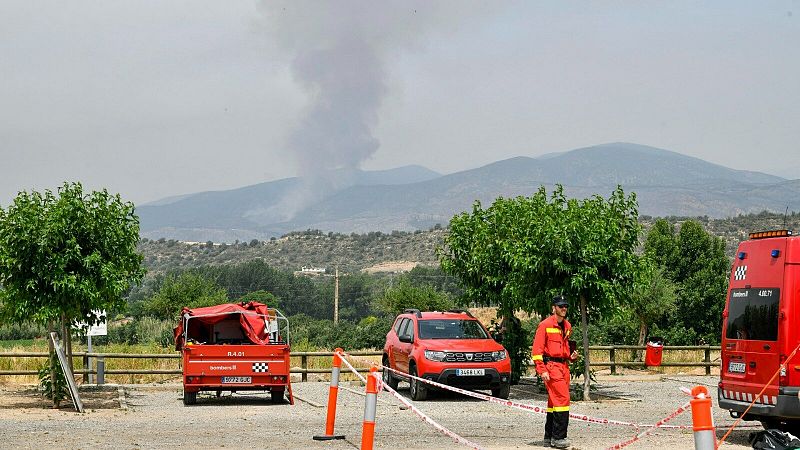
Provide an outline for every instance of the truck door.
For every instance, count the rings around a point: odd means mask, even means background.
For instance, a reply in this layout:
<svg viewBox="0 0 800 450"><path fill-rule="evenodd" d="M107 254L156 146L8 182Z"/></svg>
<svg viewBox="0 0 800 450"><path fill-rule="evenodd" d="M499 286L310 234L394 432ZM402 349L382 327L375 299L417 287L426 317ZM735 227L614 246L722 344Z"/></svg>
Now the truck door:
<svg viewBox="0 0 800 450"><path fill-rule="evenodd" d="M781 347L779 341L780 287L762 287L760 288L734 288L730 290L723 367L725 378L733 383L734 396L741 400L752 401L754 395L758 393L764 385L768 384L780 364ZM775 377L764 395L777 396L777 387L779 378Z"/></svg>

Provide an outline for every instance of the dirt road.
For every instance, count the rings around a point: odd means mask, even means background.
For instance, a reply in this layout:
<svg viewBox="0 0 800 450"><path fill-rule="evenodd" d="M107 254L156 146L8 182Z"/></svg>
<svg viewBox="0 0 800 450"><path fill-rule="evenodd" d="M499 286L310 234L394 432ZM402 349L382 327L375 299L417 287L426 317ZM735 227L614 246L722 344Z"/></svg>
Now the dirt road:
<svg viewBox="0 0 800 450"><path fill-rule="evenodd" d="M344 383L339 395L336 432L346 435L345 441L313 441L312 436L323 433L328 384L318 382L294 383L294 391L298 398L294 406L270 404L267 395L224 394L219 398L202 394L196 406L186 407L181 403L181 385L125 385L121 399L116 389L93 397L87 392L85 400L87 412L81 415L69 408L49 410L33 389L16 386L0 386L0 434L4 448L227 448L293 448L344 449L359 448L364 404L363 387ZM543 433L544 416L456 395L438 394L428 401L414 403L417 407L447 428L486 448L499 449L537 449ZM573 403L571 412L594 417L651 424L671 413L689 399L679 388L702 384L709 385L716 404L715 377L671 377L656 381L602 381L597 392L621 399L610 401ZM382 392L379 397L375 443L376 448L464 448L421 420L387 393ZM577 449L604 448L631 438L641 431L634 428L585 423L572 419L568 435ZM626 448L634 449L694 449L692 430L660 430ZM529 385L512 389L512 400L543 406L542 397ZM724 448L750 448L746 436L755 429L735 429ZM726 412L714 407L719 438L733 421ZM691 413L687 412L674 419L670 424L691 425ZM408 392L401 383L401 393L407 396Z"/></svg>

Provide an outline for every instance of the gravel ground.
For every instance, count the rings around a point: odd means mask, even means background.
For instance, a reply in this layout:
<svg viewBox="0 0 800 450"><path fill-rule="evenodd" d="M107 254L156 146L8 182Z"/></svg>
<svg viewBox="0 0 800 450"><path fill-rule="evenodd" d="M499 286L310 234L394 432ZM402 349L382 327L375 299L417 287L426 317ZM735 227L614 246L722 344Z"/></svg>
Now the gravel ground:
<svg viewBox="0 0 800 450"><path fill-rule="evenodd" d="M0 387L0 434L3 448L161 448L165 447L212 448L293 448L346 449L359 448L365 398L353 392L364 392L358 384L343 383L340 391L335 432L346 435L346 440L320 442L312 440L312 435L323 434L328 384L319 381L293 384L296 400L295 406L271 404L264 394L224 394L221 398L202 393L196 406L183 407L181 385L125 385L122 401L109 408L107 399L94 403L87 398L87 412L81 415L70 409L55 410L46 408L33 389L13 385ZM486 448L499 449L530 449L539 447L543 433L544 416L452 394L438 393L430 400L414 404L447 428ZM599 381L597 392L624 399L609 401L572 403L572 412L589 416L641 423L653 423L672 412L689 399L679 388L702 384L708 386L716 401L716 376L659 377L651 381L636 381L619 378ZM420 419L386 392L379 394L375 448L464 448ZM572 419L568 433L575 449L604 448L631 438L640 431L633 428L585 423ZM631 445L631 449L694 449L693 434L690 430L661 430ZM523 385L512 389L511 399L540 406L545 405L532 386ZM748 448L747 435L759 428L734 429L724 448ZM733 422L726 411L713 407L718 439ZM680 425L691 425L691 412L687 411L669 423ZM400 393L407 397L408 391L401 382Z"/></svg>

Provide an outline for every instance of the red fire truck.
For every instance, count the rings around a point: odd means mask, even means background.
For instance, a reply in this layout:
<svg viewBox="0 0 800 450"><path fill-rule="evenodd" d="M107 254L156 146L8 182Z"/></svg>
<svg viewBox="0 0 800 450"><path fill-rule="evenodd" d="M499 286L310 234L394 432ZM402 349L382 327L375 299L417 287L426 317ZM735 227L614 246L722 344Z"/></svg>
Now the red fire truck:
<svg viewBox="0 0 800 450"><path fill-rule="evenodd" d="M175 329L176 350L182 351L184 405L195 405L199 391L215 391L218 397L222 391L269 391L273 402L281 402L287 394L290 404L294 404L290 380L290 349L288 341L288 320L277 310L256 301L237 304L227 304L193 309L183 308L179 325Z"/></svg>
<svg viewBox="0 0 800 450"><path fill-rule="evenodd" d="M764 427L796 431L800 425L800 351L788 359L800 342L800 236L793 236L790 230L750 233L749 240L740 243L731 270L727 300L723 315L720 380L718 390L719 406L728 410L733 417L740 417L752 402L754 404L743 419L761 421Z"/></svg>

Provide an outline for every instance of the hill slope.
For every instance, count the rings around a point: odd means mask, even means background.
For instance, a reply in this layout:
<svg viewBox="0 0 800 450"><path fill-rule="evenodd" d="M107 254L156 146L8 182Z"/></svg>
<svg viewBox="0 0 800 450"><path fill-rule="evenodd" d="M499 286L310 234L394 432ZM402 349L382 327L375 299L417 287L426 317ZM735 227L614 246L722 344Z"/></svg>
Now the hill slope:
<svg viewBox="0 0 800 450"><path fill-rule="evenodd" d="M142 221L142 235L151 238L163 237L194 241L231 242L235 240L265 239L295 230L312 229L347 233L359 232L427 229L438 223L445 226L454 214L469 209L476 199L487 205L499 196L510 197L533 194L542 184L549 190L557 183L563 185L568 196L582 198L598 194L606 197L619 184L628 192L636 192L641 214L656 216L700 216L723 217L763 211L800 210L800 182L756 172L735 170L667 150L627 143L615 143L583 148L539 158L519 157L493 163L479 168L441 176L418 166L379 172L359 172L354 182L324 192L309 202L292 202L302 192L303 180L292 178L227 191L202 193L180 197L166 204L145 205L137 209Z"/></svg>

